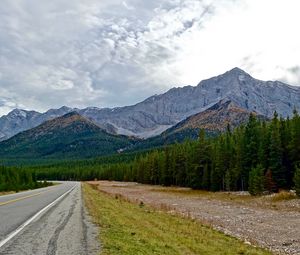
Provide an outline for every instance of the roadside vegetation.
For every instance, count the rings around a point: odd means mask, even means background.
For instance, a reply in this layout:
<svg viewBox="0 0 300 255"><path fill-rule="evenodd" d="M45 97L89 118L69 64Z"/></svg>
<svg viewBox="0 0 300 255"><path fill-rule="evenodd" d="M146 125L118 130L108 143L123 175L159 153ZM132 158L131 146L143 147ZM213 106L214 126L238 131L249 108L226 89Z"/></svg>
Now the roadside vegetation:
<svg viewBox="0 0 300 255"><path fill-rule="evenodd" d="M16 192L11 192L13 191L9 192L0 192L0 196L13 194Z"/></svg>
<svg viewBox="0 0 300 255"><path fill-rule="evenodd" d="M34 189L52 185L52 183L46 182L47 181L41 182L37 181L35 172L27 169L14 168L10 167L2 167L4 166L0 167L0 191L3 195L7 192L15 191L16 192L23 190Z"/></svg>
<svg viewBox="0 0 300 255"><path fill-rule="evenodd" d="M114 197L100 191L94 186L87 184L83 184L83 191L85 203L96 224L100 226L100 236L103 255L111 255L120 254L124 255L141 254L145 255L149 254L168 254L172 255L181 254L198 254L206 255L214 254L231 255L238 254L257 255L272 254L267 251L247 245L236 239L215 231L208 227L202 225L197 221L155 210L143 204L133 204L117 196Z"/></svg>

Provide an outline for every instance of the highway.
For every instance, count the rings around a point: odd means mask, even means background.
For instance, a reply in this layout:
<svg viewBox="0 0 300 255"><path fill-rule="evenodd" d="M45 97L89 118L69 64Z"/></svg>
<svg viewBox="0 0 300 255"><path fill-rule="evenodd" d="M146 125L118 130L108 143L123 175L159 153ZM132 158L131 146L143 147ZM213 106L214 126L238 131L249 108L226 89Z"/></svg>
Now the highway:
<svg viewBox="0 0 300 255"><path fill-rule="evenodd" d="M81 255L92 254L96 254L99 249L97 239L97 229L92 223L84 208L82 198L80 182L64 182L61 184L45 188L8 195L0 196L0 254L6 255L43 254L47 255L62 254L76 254Z"/></svg>

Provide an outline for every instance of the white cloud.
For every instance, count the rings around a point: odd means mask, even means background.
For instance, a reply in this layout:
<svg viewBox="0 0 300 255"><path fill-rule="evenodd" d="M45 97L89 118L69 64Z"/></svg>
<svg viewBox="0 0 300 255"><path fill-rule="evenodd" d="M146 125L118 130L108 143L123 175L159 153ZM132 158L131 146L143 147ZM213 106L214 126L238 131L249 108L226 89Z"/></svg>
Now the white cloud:
<svg viewBox="0 0 300 255"><path fill-rule="evenodd" d="M296 66L300 56L300 37L297 32L297 26L300 22L300 17L297 12L300 6L300 2L292 0L284 1L279 0L269 1L247 0L235 3L235 5L224 5L218 9L214 16L205 26L203 30L198 30L190 34L188 38L184 38L183 43L183 51L178 56L178 65L183 72L182 81L188 81L194 85L201 78L209 77L225 71L235 66L239 66L245 69L256 77L262 79L284 79L292 66ZM295 79L286 79L286 81L296 85L300 85Z"/></svg>
<svg viewBox="0 0 300 255"><path fill-rule="evenodd" d="M300 18L297 12L300 5L297 0L275 0L271 1L247 0L238 1L182 0L156 0L150 1L124 0L75 0L71 1L63 0L35 0L17 1L3 0L0 10L1 14L0 19L0 86L1 98L5 98L5 103L0 104L0 115L15 107L40 110L67 105L75 107L96 106L100 107L125 105L134 103L153 94L162 92L174 85L196 84L202 79L221 73L235 66L240 66L257 78L266 79L278 79L295 84L299 84L300 37L297 32Z"/></svg>
<svg viewBox="0 0 300 255"><path fill-rule="evenodd" d="M128 2L124 1L122 3L126 9L131 10L135 10L135 8L127 3Z"/></svg>

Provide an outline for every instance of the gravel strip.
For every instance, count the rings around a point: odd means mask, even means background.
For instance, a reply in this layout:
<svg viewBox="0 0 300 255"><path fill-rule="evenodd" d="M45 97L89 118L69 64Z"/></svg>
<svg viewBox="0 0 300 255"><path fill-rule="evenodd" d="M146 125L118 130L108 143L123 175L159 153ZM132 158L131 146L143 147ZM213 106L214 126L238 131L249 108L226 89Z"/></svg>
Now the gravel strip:
<svg viewBox="0 0 300 255"><path fill-rule="evenodd" d="M261 202L257 203L250 202L240 203L233 201L227 201L218 199L214 199L199 195L182 195L180 193L163 192L162 189L168 189L158 186L142 185L134 183L102 182L90 182L96 184L100 190L110 194L122 196L130 201L134 202L147 204L161 210L166 210L171 213L177 213L199 220L203 223L208 224L221 231L227 234L238 238L250 244L266 248L272 251L276 254L286 254L293 255L300 254L300 200L296 199L289 201L279 202L275 209L269 208Z"/></svg>

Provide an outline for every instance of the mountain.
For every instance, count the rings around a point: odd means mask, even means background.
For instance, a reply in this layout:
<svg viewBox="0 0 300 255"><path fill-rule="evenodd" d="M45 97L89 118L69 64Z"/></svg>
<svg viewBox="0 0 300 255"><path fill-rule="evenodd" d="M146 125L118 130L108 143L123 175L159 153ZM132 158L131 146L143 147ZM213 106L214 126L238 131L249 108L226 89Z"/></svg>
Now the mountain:
<svg viewBox="0 0 300 255"><path fill-rule="evenodd" d="M300 87L293 87L280 82L262 81L252 78L249 74L238 68L234 68L224 74L201 82L196 87L188 86L181 88L173 88L164 94L153 96L140 103L133 106L111 109L89 109L83 112L84 115L89 117L98 123L109 123L117 129L117 133L128 135L128 134L146 138L162 133L165 130L192 115L204 111L222 100L226 101L230 100L240 107L250 112L254 111L267 117L271 117L275 110L284 117L291 115L294 108L300 109Z"/></svg>
<svg viewBox="0 0 300 255"><path fill-rule="evenodd" d="M64 106L58 109L51 109L46 112L42 114L38 112L34 111L29 111L18 109L13 110L7 115L0 117L0 141L5 140L25 130L28 130L37 126L48 120L65 115L67 113L74 111L74 109Z"/></svg>
<svg viewBox="0 0 300 255"><path fill-rule="evenodd" d="M3 158L82 158L110 154L115 153L119 150L129 146L133 143L133 140L123 136L109 134L94 123L75 112L72 112L60 117L47 121L35 128L22 132L7 140L0 143L0 156Z"/></svg>
<svg viewBox="0 0 300 255"><path fill-rule="evenodd" d="M190 116L204 111L221 101L231 101L238 107L250 112L254 111L263 116L271 117L275 111L284 117L292 115L293 109L300 109L300 87L294 87L278 81L263 81L255 79L239 68L235 68L223 74L203 81L196 86L188 86L180 88L174 88L163 94L159 95L155 95L133 106L120 107L111 109L107 108L101 109L95 107L91 107L84 109L76 109L80 114L92 120L107 131L114 134L120 134L146 138L156 136ZM0 118L0 135L5 139L23 130L34 127L40 124L44 121L64 114L74 110L66 107L55 110L51 110L45 113L28 112L21 110L17 110L19 114L9 114Z"/></svg>
<svg viewBox="0 0 300 255"><path fill-rule="evenodd" d="M166 133L176 133L186 129L204 129L208 131L215 132L222 132L226 130L229 124L232 129L246 123L249 119L251 113L255 115L261 120L265 120L268 118L255 112L251 112L245 109L238 106L230 100L226 101L222 100L205 111L193 115L166 131Z"/></svg>
<svg viewBox="0 0 300 255"><path fill-rule="evenodd" d="M145 140L137 142L134 146L129 149L133 150L140 149L145 149L153 147L158 147L163 145L170 144L177 142L180 143L187 139L195 139L198 137L200 129L205 129L206 135L213 136L217 134L226 130L229 125L232 129L248 122L251 113L257 116L258 119L263 120L267 120L268 118L255 112L251 112L242 108L238 106L233 102L229 100L227 101L221 100L221 101L204 111L196 114L189 117L163 132L161 135L149 138Z"/></svg>

